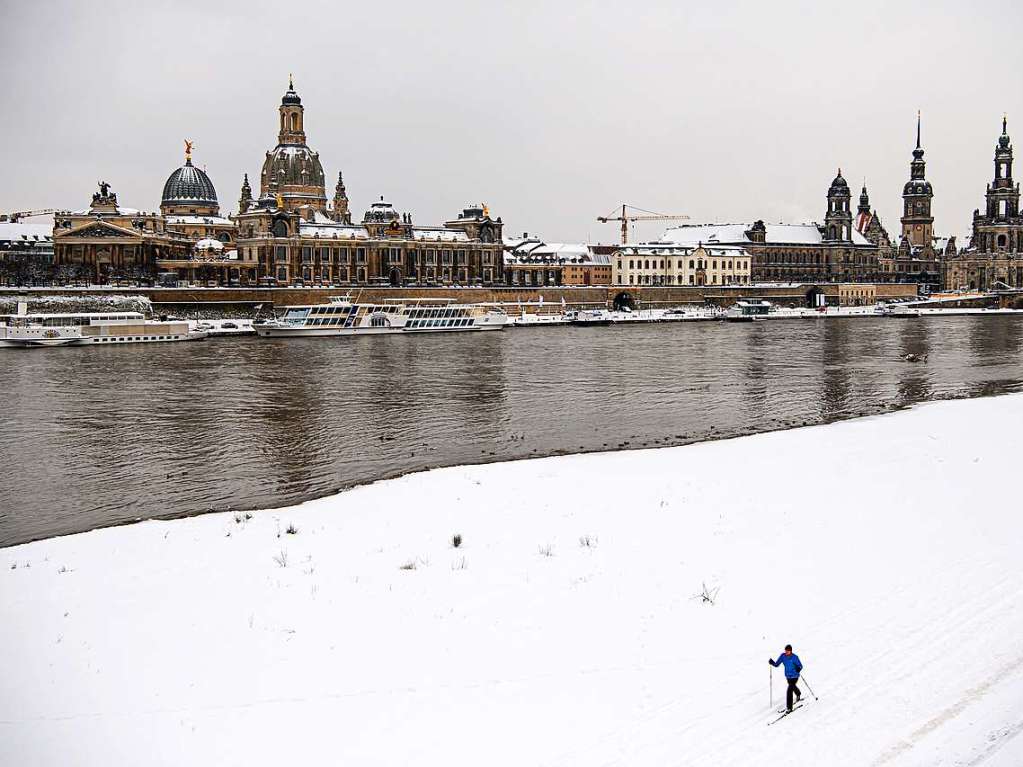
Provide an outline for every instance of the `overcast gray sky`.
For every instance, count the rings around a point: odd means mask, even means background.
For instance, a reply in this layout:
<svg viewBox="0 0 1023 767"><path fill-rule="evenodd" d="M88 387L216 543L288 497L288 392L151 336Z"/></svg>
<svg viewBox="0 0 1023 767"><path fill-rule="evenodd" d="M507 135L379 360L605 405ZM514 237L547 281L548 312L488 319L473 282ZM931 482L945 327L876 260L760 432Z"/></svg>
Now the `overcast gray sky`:
<svg viewBox="0 0 1023 767"><path fill-rule="evenodd" d="M0 210L86 206L99 178L108 180L124 206L155 209L167 175L182 162L182 138L195 140L195 163L207 167L225 211L235 211L243 172L257 179L264 153L276 143L277 107L291 71L305 107L309 144L320 153L330 186L342 169L357 217L381 194L420 223L438 223L472 202L485 201L515 235L526 230L552 240L617 241L617 228L594 221L623 201L656 211L690 214L694 221L805 221L823 218L825 192L838 166L857 192L863 177L890 233L897 235L901 188L908 177L917 108L922 109L928 179L934 184L937 234L963 234L993 174L992 154L1004 111L1017 144L1023 147L1023 3L907 2L699 2L358 2L24 2L1 0L5 32L0 48L5 108L0 127L4 158ZM641 227L636 236L654 238L664 226Z"/></svg>

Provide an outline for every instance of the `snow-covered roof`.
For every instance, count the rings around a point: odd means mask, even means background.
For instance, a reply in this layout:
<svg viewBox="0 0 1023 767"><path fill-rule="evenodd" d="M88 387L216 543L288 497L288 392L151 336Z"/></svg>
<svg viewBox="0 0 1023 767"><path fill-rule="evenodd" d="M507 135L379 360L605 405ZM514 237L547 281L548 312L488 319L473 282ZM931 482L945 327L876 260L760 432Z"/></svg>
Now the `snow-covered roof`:
<svg viewBox="0 0 1023 767"><path fill-rule="evenodd" d="M666 230L660 241L664 242L689 245L708 244L733 244L744 245L752 243L746 233L753 224L694 224L676 226ZM824 243L822 232L815 223L805 224L766 224L766 242L770 244L817 245ZM868 245L872 244L857 231L852 230L852 241L854 245Z"/></svg>
<svg viewBox="0 0 1023 767"><path fill-rule="evenodd" d="M351 239L364 240L370 238L368 230L363 227L336 223L337 222L323 223L308 223L302 222L299 226L300 235L304 237L311 237L335 239Z"/></svg>
<svg viewBox="0 0 1023 767"><path fill-rule="evenodd" d="M174 224L214 225L225 226L232 226L235 224L230 220L224 217L214 216L178 215L165 217L168 224Z"/></svg>
<svg viewBox="0 0 1023 767"><path fill-rule="evenodd" d="M413 229L413 239L419 241L427 241L468 242L469 238L464 231L439 227L417 227Z"/></svg>
<svg viewBox="0 0 1023 767"><path fill-rule="evenodd" d="M224 246L220 240L210 238L206 238L198 241L194 247L198 250L216 250L218 251L223 250Z"/></svg>
<svg viewBox="0 0 1023 767"><path fill-rule="evenodd" d="M519 245L506 252L505 262L512 264L542 264L546 263L557 264L610 265L610 255L593 253L593 246L583 243L544 243L533 240L521 240Z"/></svg>
<svg viewBox="0 0 1023 767"><path fill-rule="evenodd" d="M567 259L584 257L589 255L589 247L583 243L546 243L530 251L530 254L539 257L546 257L563 258Z"/></svg>
<svg viewBox="0 0 1023 767"><path fill-rule="evenodd" d="M1 222L0 227L0 241L23 242L47 242L52 241L52 226L45 224L29 224L17 222Z"/></svg>
<svg viewBox="0 0 1023 767"><path fill-rule="evenodd" d="M71 211L70 214L77 216L102 216L121 215L125 216L136 215L158 215L155 213L141 211L137 209L118 206L111 211L105 210L96 211L91 208L87 209Z"/></svg>

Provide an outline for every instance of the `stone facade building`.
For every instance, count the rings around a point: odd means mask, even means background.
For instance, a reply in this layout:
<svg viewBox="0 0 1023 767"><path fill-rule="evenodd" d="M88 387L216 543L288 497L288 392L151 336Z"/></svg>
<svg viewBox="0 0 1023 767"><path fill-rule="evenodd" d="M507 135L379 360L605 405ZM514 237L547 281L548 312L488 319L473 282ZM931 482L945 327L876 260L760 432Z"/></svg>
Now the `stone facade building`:
<svg viewBox="0 0 1023 767"><path fill-rule="evenodd" d="M323 167L318 154L308 147L304 123L304 107L291 82L280 104L278 145L265 155L260 180L260 195L253 201L247 175L243 183L237 220L239 262L251 266L251 279L265 285L357 285L380 284L403 285L492 285L502 281L502 220L491 218L486 205L470 206L441 226L422 226L414 223L411 213L400 212L382 198L371 205L360 223L354 225L343 179L339 173L332 206L328 208Z"/></svg>
<svg viewBox="0 0 1023 767"><path fill-rule="evenodd" d="M994 180L987 185L984 211L974 210L970 246L945 260L945 287L951 290L986 290L1010 288L1023 288L1023 213L1020 209L1020 185L1012 177L1013 149L1007 130L1007 120L1003 118L1002 132L997 141L994 156Z"/></svg>
<svg viewBox="0 0 1023 767"><path fill-rule="evenodd" d="M613 284L617 286L666 286L749 285L751 281L751 266L753 260L751 254L741 247L699 245L695 247L660 243L621 246L612 256Z"/></svg>
<svg viewBox="0 0 1023 767"><path fill-rule="evenodd" d="M137 281L152 281L155 277L160 259L186 259L192 244L185 235L168 230L164 216L155 212L145 212L119 206L116 195L105 182L101 182L97 193L93 194L91 206L84 210L55 213L53 234L55 266L59 280L82 279L102 284L124 280Z"/></svg>

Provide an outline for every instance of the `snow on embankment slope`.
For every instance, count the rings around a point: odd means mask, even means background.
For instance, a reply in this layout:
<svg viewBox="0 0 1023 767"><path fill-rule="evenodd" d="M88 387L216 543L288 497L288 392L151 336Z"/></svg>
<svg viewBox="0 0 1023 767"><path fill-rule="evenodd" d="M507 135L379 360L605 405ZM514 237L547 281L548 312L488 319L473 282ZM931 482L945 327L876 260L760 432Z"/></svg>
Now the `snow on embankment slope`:
<svg viewBox="0 0 1023 767"><path fill-rule="evenodd" d="M43 765L195 764L494 765L1015 765L1023 763L1023 522L1018 501L1023 395L939 404L881 417L686 447L443 469L357 489L299 507L254 513L249 520L224 514L111 529L0 550L0 763ZM793 642L819 698L770 728L768 657ZM693 598L704 586L718 590L714 605ZM774 706L784 683L774 671Z"/></svg>

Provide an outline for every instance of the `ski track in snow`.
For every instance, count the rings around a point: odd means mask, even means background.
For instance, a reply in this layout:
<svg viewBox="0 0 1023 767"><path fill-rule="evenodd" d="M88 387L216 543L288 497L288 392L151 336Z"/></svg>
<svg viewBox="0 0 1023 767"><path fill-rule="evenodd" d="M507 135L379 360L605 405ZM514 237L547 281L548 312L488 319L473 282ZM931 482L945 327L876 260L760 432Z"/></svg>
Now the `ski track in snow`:
<svg viewBox="0 0 1023 767"><path fill-rule="evenodd" d="M383 482L296 507L259 512L243 523L226 513L102 530L0 550L0 623L14 629L0 633L0 763L41 765L332 763L573 767L703 765L1015 767L1023 763L1023 520L1008 489L1023 442L1006 424L1023 422L1023 394L990 399L937 403L890 415L694 446L445 469ZM805 663L803 708L769 728L786 686L775 670L773 705L768 706L763 667L790 640ZM691 598L705 585L720 590L714 606ZM447 542L454 531L465 535L457 551ZM297 536L280 534L289 521L299 526ZM286 549L286 568L272 561Z"/></svg>

